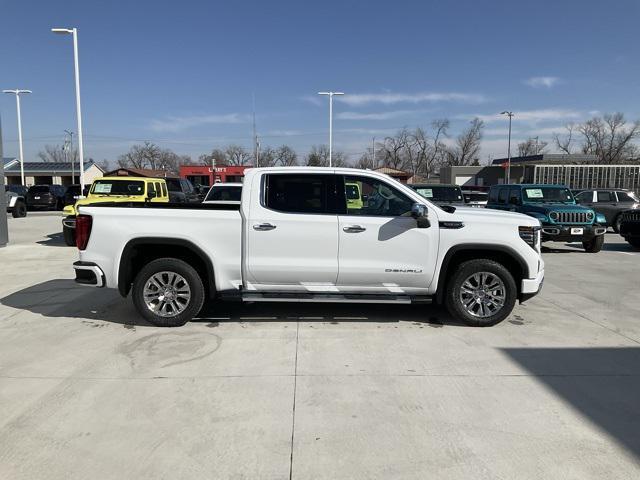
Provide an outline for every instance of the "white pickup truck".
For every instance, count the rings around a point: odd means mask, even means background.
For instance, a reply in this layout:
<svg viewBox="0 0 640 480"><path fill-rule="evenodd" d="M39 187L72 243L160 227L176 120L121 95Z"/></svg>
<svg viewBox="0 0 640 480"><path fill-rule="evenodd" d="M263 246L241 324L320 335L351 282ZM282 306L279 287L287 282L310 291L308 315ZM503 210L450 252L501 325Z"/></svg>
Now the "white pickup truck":
<svg viewBox="0 0 640 480"><path fill-rule="evenodd" d="M156 326L181 326L198 314L205 301L257 301L395 303L444 303L455 318L479 327L499 323L511 313L517 300L523 301L539 293L544 277L544 264L540 254L539 220L521 214L473 208L435 206L415 191L385 175L370 171L340 168L286 167L248 169L239 204L165 204L161 203L101 204L80 206L76 229L80 260L74 263L77 283L117 289L125 296L131 293L140 315Z"/></svg>

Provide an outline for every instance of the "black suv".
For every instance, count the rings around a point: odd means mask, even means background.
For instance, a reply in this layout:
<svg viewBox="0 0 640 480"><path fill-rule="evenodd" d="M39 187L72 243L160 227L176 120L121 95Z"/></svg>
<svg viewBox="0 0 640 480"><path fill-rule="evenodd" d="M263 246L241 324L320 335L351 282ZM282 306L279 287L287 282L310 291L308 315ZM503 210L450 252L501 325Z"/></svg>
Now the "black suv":
<svg viewBox="0 0 640 480"><path fill-rule="evenodd" d="M605 216L607 224L613 228L615 232L620 232L620 225L623 211L640 207L640 201L634 192L621 189L591 189L581 191L575 195L576 202L582 205L589 207Z"/></svg>
<svg viewBox="0 0 640 480"><path fill-rule="evenodd" d="M174 203L201 203L201 197L189 180L172 177L165 178L169 192L169 202Z"/></svg>
<svg viewBox="0 0 640 480"><path fill-rule="evenodd" d="M621 221L620 222L620 234L630 245L639 250L640 250L640 208L636 209L628 210L620 214Z"/></svg>
<svg viewBox="0 0 640 480"><path fill-rule="evenodd" d="M465 206L465 201L461 187L457 185L441 184L408 184L408 186L413 189L422 196L438 206Z"/></svg>
<svg viewBox="0 0 640 480"><path fill-rule="evenodd" d="M34 185L28 189L26 197L27 209L49 209L62 210L64 206L64 200L65 188L60 185Z"/></svg>

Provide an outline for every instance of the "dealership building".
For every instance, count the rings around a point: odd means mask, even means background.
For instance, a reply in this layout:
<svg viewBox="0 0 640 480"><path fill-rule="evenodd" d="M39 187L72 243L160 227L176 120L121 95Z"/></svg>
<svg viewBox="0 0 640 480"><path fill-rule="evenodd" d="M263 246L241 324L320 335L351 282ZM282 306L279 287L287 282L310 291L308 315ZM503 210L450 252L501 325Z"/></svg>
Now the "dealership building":
<svg viewBox="0 0 640 480"><path fill-rule="evenodd" d="M180 177L190 180L192 184L197 185L209 186L215 183L220 182L224 183L229 182L243 182L244 174L247 169L252 168L251 166L218 166L214 167L205 165L184 165L180 167L179 173Z"/></svg>

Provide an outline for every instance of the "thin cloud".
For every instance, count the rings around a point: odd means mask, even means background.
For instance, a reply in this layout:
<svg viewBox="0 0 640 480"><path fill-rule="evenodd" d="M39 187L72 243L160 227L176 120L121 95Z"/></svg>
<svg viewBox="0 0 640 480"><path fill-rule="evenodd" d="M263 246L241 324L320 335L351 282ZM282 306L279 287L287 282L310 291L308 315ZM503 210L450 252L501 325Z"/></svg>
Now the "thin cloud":
<svg viewBox="0 0 640 480"><path fill-rule="evenodd" d="M336 118L342 120L387 120L402 117L413 116L423 111L418 110L396 110L398 111L378 112L365 113L349 111L336 113Z"/></svg>
<svg viewBox="0 0 640 480"><path fill-rule="evenodd" d="M527 79L523 81L524 84L533 88L551 88L558 84L561 80L557 77L551 76L541 76L539 77L532 77Z"/></svg>
<svg viewBox="0 0 640 480"><path fill-rule="evenodd" d="M428 103L447 102L471 104L478 104L488 102L488 98L481 94L469 93L457 93L453 92L443 93L432 92L410 93L394 93L386 92L384 93L369 93L351 94L347 93L343 96L335 97L336 100L351 106L360 106L372 104L377 104L390 105L402 103L418 104L419 103Z"/></svg>
<svg viewBox="0 0 640 480"><path fill-rule="evenodd" d="M251 120L249 114L233 113L228 114L219 114L196 116L168 116L162 119L155 119L151 121L149 128L154 131L161 132L174 132L183 131L191 128L209 124L236 124L247 123Z"/></svg>
<svg viewBox="0 0 640 480"><path fill-rule="evenodd" d="M551 121L564 121L577 120L584 117L583 113L579 111L568 109L539 109L541 110L514 111L513 122L522 122L533 123ZM477 117L486 123L491 123L501 121L506 121L506 116L496 113L494 114L466 114L455 117L462 120L469 120Z"/></svg>

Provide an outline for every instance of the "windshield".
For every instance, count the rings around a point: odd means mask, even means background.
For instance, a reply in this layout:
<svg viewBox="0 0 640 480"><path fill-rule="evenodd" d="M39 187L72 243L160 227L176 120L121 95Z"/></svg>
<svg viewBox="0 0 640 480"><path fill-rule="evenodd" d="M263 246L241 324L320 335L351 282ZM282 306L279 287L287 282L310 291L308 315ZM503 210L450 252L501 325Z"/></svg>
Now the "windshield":
<svg viewBox="0 0 640 480"><path fill-rule="evenodd" d="M566 188L550 187L523 188L523 200L529 202L539 202L543 203L545 202L576 203L570 190Z"/></svg>
<svg viewBox="0 0 640 480"><path fill-rule="evenodd" d="M359 186L356 184L345 184L345 190L346 196L348 200L353 200L360 199L360 195Z"/></svg>
<svg viewBox="0 0 640 480"><path fill-rule="evenodd" d="M95 180L91 189L91 194L98 195L143 195L145 190L145 186L143 181L133 180L124 180Z"/></svg>
<svg viewBox="0 0 640 480"><path fill-rule="evenodd" d="M435 202L463 202L463 196L460 187L450 186L428 185L430 186L423 186L413 187L419 194L428 199Z"/></svg>
<svg viewBox="0 0 640 480"><path fill-rule="evenodd" d="M486 193L465 193L464 196L466 201L469 202L478 202L487 201L488 199L488 194Z"/></svg>
<svg viewBox="0 0 640 480"><path fill-rule="evenodd" d="M46 193L50 192L50 187L46 185L37 185L29 188L29 193Z"/></svg>
<svg viewBox="0 0 640 480"><path fill-rule="evenodd" d="M241 197L242 187L238 186L214 186L209 192L205 200L206 201L240 201Z"/></svg>

